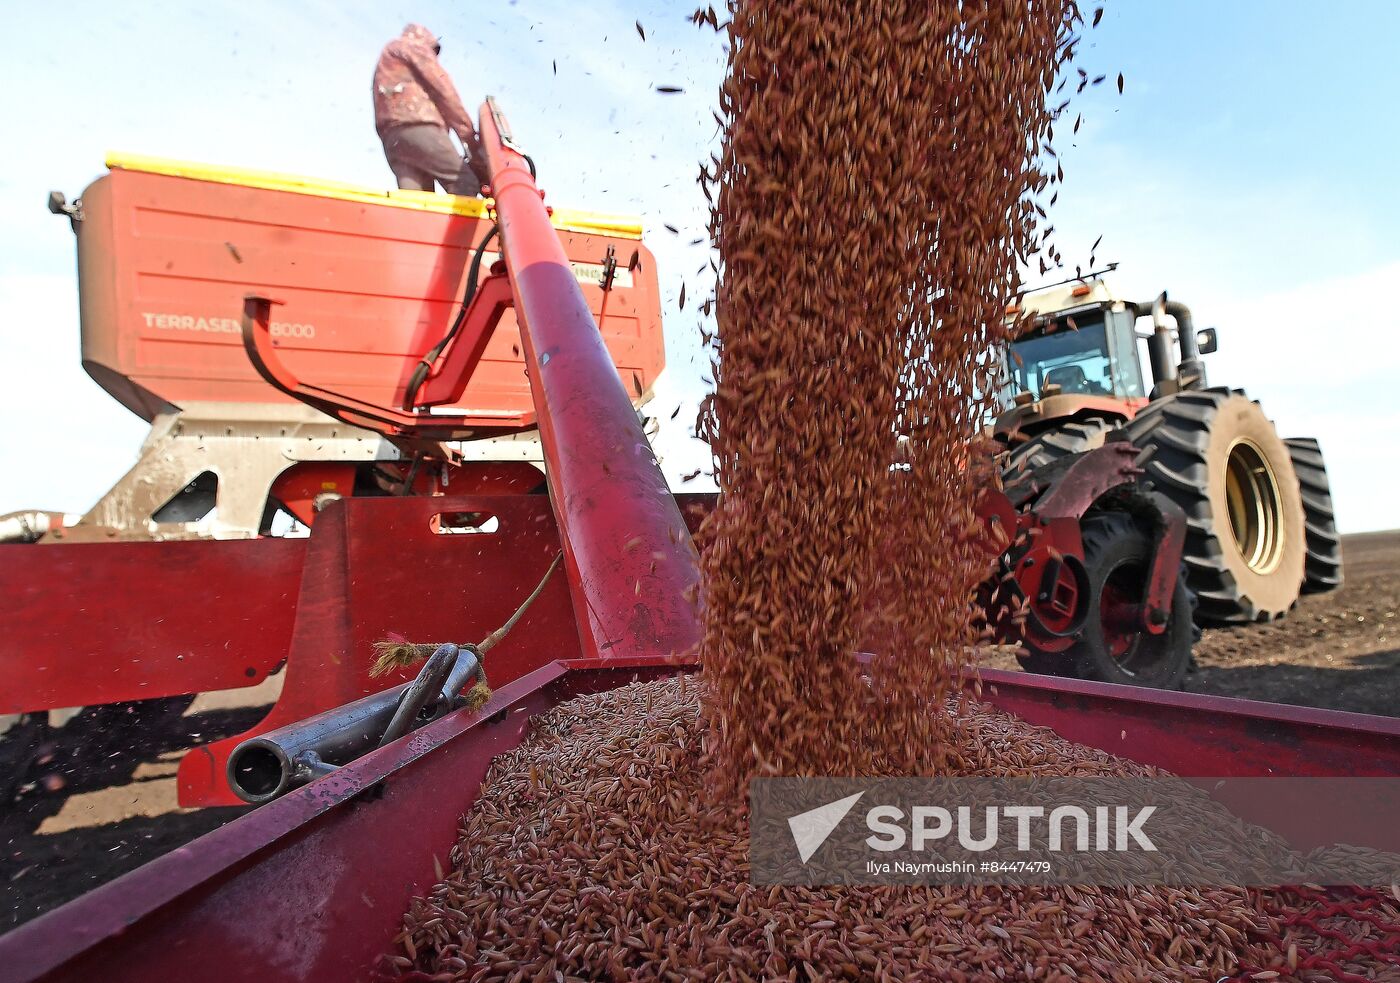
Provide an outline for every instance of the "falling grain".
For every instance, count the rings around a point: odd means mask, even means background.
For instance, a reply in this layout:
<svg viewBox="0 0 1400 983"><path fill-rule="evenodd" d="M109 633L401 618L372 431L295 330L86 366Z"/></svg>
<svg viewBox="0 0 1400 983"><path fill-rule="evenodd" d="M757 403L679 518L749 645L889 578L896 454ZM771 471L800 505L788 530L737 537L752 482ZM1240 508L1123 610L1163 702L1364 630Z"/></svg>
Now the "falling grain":
<svg viewBox="0 0 1400 983"><path fill-rule="evenodd" d="M1049 149L1052 112L1045 103L1080 19L1075 3L836 2L820 3L735 2L730 4L729 72L719 100L725 124L721 153L704 179L714 202L710 231L720 254L714 396L705 404L701 430L714 452L720 503L702 531L706 611L702 661L716 702L707 706L718 789L737 796L760 767L785 775L936 772L942 765L939 707L979 634L970 599L987 572L987 555L971 531L978 490L993 481L978 435L996 388L988 352L1005 340L1004 304L1017 289L1019 264L1040 248L1034 199L1048 185L1039 154ZM863 648L879 652L865 685L854 654Z"/></svg>

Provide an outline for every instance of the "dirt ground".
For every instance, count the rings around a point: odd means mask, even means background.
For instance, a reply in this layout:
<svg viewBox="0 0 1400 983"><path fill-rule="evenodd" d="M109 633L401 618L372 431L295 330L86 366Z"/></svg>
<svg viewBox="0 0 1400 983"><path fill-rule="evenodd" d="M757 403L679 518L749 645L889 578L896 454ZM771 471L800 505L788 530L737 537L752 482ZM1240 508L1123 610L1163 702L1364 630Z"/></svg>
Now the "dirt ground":
<svg viewBox="0 0 1400 983"><path fill-rule="evenodd" d="M1188 678L1187 690L1273 702L1400 717L1400 531L1344 537L1344 587L1333 594L1305 596L1286 620L1273 624L1207 632L1194 650L1199 669Z"/></svg>
<svg viewBox="0 0 1400 983"><path fill-rule="evenodd" d="M61 795L45 795L37 788L16 805L0 807L0 933L241 815L241 809L180 810L176 804L174 772L183 748L241 732L263 716L281 681L276 677L256 689L206 695L158 728L142 728L139 739L110 732L78 762L56 757L52 772L63 780ZM1188 691L1386 715L1400 715L1400 530L1344 538L1345 587L1334 594L1306 596L1285 622L1206 631L1195 651L1197 669L1186 679ZM1017 668L1013 659L992 662L1002 668Z"/></svg>
<svg viewBox="0 0 1400 983"><path fill-rule="evenodd" d="M63 783L57 794L44 794L37 788L0 809L0 933L120 875L150 859L190 841L247 811L240 808L190 810L177 807L175 771L187 748L243 732L265 716L280 689L280 674L254 688L202 695L182 713L166 713L155 726L126 727L109 717L69 722L79 727L75 750L59 749L41 774Z"/></svg>

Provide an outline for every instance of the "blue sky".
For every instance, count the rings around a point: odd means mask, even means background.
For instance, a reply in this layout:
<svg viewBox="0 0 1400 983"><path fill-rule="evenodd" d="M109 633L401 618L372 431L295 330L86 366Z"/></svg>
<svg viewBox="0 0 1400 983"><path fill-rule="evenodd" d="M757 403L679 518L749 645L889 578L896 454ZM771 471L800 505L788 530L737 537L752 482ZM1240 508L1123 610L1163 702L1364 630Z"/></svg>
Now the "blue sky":
<svg viewBox="0 0 1400 983"><path fill-rule="evenodd" d="M685 279L692 297L704 290L704 248L684 245L705 226L705 205L694 183L700 160L715 146L711 108L724 68L719 39L688 24L689 5L563 0L498 4L209 2L194 4L73 3L9 13L0 53L9 131L0 151L0 513L25 506L82 511L133 462L146 426L87 379L79 364L72 235L43 205L51 188L74 197L101 172L106 151L120 150L310 174L378 186L391 183L372 125L368 82L378 48L412 19L444 35L443 61L471 106L487 91L499 96L517 134L541 164L541 181L555 202L643 215L668 299L668 372L657 401L663 422L677 402L697 403L704 365L694 314L677 312L673 297ZM1262 401L1286 435L1318 435L1333 471L1339 521L1346 532L1398 526L1387 491L1400 480L1400 464L1372 453L1396 445L1400 412L1391 396L1400 341L1395 295L1400 285L1400 196L1391 184L1400 145L1391 107L1400 79L1392 41L1400 32L1400 3L1358 1L1324 7L1285 0L1217 2L1112 2L1080 58L1087 71L1127 77L1123 96L1109 84L1090 90L1072 110L1086 116L1074 143L1058 140L1068 180L1052 216L1061 250L1075 263L1100 234L1099 258L1122 263L1113 285L1135 300L1168 290L1222 335L1220 352L1209 359L1213 383L1240 386ZM686 411L661 434L660 450L673 478L705 462L704 448L685 436ZM681 95L658 95L653 85L684 85Z"/></svg>

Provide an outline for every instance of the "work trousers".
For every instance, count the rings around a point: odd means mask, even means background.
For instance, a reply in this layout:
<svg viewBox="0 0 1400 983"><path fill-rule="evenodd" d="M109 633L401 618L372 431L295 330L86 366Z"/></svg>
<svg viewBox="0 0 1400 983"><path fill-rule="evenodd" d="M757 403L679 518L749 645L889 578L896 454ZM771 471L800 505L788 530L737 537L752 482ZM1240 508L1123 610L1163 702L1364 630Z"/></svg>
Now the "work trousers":
<svg viewBox="0 0 1400 983"><path fill-rule="evenodd" d="M436 183L447 193L472 196L481 194L481 182L473 168L470 153L475 148L468 148L468 157L463 157L453 144L445 128L432 124L406 124L391 127L380 133L387 161L400 189L433 191Z"/></svg>

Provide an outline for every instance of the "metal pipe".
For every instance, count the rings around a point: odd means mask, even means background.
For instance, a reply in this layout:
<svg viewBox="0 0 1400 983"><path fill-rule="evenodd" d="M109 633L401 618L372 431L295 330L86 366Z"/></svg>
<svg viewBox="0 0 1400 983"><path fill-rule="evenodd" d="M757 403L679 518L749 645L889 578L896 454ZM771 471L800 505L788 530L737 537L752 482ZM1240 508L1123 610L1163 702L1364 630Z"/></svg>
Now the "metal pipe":
<svg viewBox="0 0 1400 983"><path fill-rule="evenodd" d="M34 510L11 513L0 517L0 543L16 542L31 543L38 541L49 531L53 524L50 513Z"/></svg>
<svg viewBox="0 0 1400 983"><path fill-rule="evenodd" d="M450 703L456 700L467 687L468 681L485 682L485 675L476 646L464 645L457 648L456 660L449 673L439 695L439 701Z"/></svg>
<svg viewBox="0 0 1400 983"><path fill-rule="evenodd" d="M326 766L343 765L377 747L410 683L404 683L247 740L239 745L229 757L226 772L230 788L243 800L255 804L267 802L325 772Z"/></svg>
<svg viewBox="0 0 1400 983"><path fill-rule="evenodd" d="M1163 381L1174 381L1176 373L1170 346L1170 341L1155 331L1147 340L1151 372L1154 384L1160 385Z"/></svg>
<svg viewBox="0 0 1400 983"><path fill-rule="evenodd" d="M227 763L228 783L237 796L255 805L270 801L297 786L326 775L374 749L392 742L416 727L445 715L462 704L461 692L469 680L485 681L485 675L475 647L449 644L440 645L411 682L404 683L247 740L234 749Z"/></svg>
<svg viewBox="0 0 1400 983"><path fill-rule="evenodd" d="M1197 342L1193 319L1190 309L1183 303L1167 300L1164 305L1165 313L1175 319L1182 362L1199 358L1199 347Z"/></svg>
<svg viewBox="0 0 1400 983"><path fill-rule="evenodd" d="M504 625L479 645L440 643L425 660L414 680L241 742L231 753L226 770L228 785L241 798L256 805L271 800L294 787L330 773L375 748L388 745L415 728L437 719L468 702L461 694L469 682L486 684L482 655L503 638L541 593L561 560L557 555L542 580Z"/></svg>
<svg viewBox="0 0 1400 983"><path fill-rule="evenodd" d="M510 275L547 470L551 502L557 518L584 656L627 657L685 652L700 638L697 608L698 558L691 538L553 227L532 173L532 164L513 144L507 121L489 97L480 113L480 136L491 177L488 189L497 214L504 260Z"/></svg>
<svg viewBox="0 0 1400 983"><path fill-rule="evenodd" d="M1153 301L1134 305L1137 316L1152 316L1154 324L1153 332L1147 339L1150 363L1154 384L1180 379L1180 388L1203 389L1207 386L1205 365L1201 358L1192 313L1186 304L1168 300L1165 291ZM1166 315L1174 318L1180 358L1179 362L1172 348L1171 330L1165 321Z"/></svg>
<svg viewBox="0 0 1400 983"><path fill-rule="evenodd" d="M455 645L447 643L440 646L425 663L414 680L404 692L390 721L386 726L378 743L381 747L399 738L409 731L422 716L431 716L430 706L435 707L445 699L444 686L457 661L459 652Z"/></svg>
<svg viewBox="0 0 1400 983"><path fill-rule="evenodd" d="M1190 309L1183 303L1168 300L1165 304L1165 313L1171 316L1175 319L1181 356L1181 361L1177 369L1178 378L1181 380L1183 388L1202 389L1207 388L1206 368L1200 354L1198 339Z"/></svg>
<svg viewBox="0 0 1400 983"><path fill-rule="evenodd" d="M1176 380L1176 361L1172 353L1171 334L1165 320L1166 293L1164 293L1151 302L1135 304L1136 316L1151 316L1153 320L1153 331L1147 338L1150 366L1154 385L1158 386Z"/></svg>

